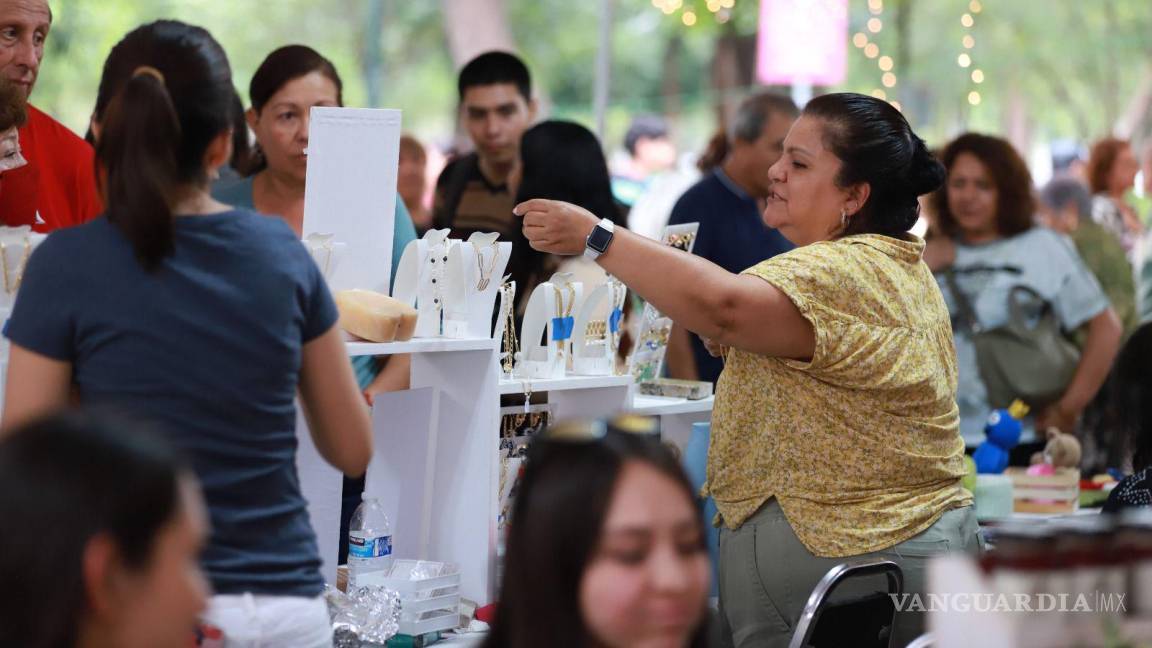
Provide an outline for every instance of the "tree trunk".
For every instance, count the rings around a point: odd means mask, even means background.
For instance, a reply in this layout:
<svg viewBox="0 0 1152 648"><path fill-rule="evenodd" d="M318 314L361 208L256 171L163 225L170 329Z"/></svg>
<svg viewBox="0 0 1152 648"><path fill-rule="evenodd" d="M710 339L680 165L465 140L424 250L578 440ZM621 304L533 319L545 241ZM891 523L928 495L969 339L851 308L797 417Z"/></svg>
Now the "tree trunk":
<svg viewBox="0 0 1152 648"><path fill-rule="evenodd" d="M364 24L362 34L361 63L361 72L364 80L366 91L367 106L375 108L381 105L382 101L384 70L382 51L383 28L385 23L385 11L384 0L367 0Z"/></svg>
<svg viewBox="0 0 1152 648"><path fill-rule="evenodd" d="M661 93L663 97L663 113L670 118L674 118L682 112L682 85L680 71L684 41L678 30L668 38L662 63L662 72Z"/></svg>
<svg viewBox="0 0 1152 648"><path fill-rule="evenodd" d="M477 55L489 50L500 50L515 51L515 46L510 27L505 0L442 0L443 22L451 56L455 67L458 69Z"/></svg>

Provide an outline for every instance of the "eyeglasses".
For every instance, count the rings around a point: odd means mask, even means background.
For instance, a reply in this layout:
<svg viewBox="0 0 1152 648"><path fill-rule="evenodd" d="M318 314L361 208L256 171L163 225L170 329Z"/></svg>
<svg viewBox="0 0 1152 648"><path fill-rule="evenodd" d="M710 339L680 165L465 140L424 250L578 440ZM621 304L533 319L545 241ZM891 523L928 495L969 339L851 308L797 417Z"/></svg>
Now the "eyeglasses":
<svg viewBox="0 0 1152 648"><path fill-rule="evenodd" d="M660 434L660 426L658 418L635 415L621 415L608 420L592 419L572 419L560 422L548 428L540 437L549 441L568 443L586 443L601 440L611 433L633 434L658 439Z"/></svg>

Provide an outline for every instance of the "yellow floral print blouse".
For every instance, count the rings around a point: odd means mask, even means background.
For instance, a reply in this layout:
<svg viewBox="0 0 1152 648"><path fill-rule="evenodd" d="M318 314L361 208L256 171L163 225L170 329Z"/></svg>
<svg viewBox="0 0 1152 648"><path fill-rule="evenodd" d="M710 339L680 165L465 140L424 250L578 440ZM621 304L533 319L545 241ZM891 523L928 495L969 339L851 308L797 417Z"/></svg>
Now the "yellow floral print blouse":
<svg viewBox="0 0 1152 648"><path fill-rule="evenodd" d="M876 235L860 235L804 246L745 270L783 291L815 329L815 356L807 362L768 357L730 349L717 389L705 491L714 497L723 523L734 530L775 496L799 539L813 554L823 557L845 557L887 548L910 538L932 525L947 510L972 503L972 495L962 487L964 444L958 430L957 367L949 314L932 274L921 259L924 243L914 237L904 240Z"/></svg>

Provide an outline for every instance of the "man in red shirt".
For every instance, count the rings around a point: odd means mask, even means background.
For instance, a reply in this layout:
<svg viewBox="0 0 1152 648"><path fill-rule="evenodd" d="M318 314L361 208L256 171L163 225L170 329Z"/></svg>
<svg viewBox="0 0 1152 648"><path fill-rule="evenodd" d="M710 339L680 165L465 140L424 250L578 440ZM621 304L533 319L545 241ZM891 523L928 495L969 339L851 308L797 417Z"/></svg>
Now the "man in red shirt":
<svg viewBox="0 0 1152 648"><path fill-rule="evenodd" d="M35 231L46 232L83 223L97 216L103 209L96 186L93 150L86 142L54 119L29 104L27 123L19 129L20 146L28 162L26 166L4 173L0 201L0 223L10 226L31 225ZM47 0L0 0L0 75L15 83L28 97L33 89L44 52L44 43L51 26L52 16Z"/></svg>

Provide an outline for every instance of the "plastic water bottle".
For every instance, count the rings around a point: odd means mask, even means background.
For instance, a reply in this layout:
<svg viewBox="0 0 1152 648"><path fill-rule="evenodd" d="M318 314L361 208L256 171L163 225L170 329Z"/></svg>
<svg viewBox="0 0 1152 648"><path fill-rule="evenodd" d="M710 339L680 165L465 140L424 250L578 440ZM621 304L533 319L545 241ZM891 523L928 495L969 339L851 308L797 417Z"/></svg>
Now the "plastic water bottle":
<svg viewBox="0 0 1152 648"><path fill-rule="evenodd" d="M393 563L392 546L392 527L379 501L364 494L361 503L355 511L351 519L349 529L348 565L350 586L359 586L359 581L362 575L372 572L389 572Z"/></svg>

